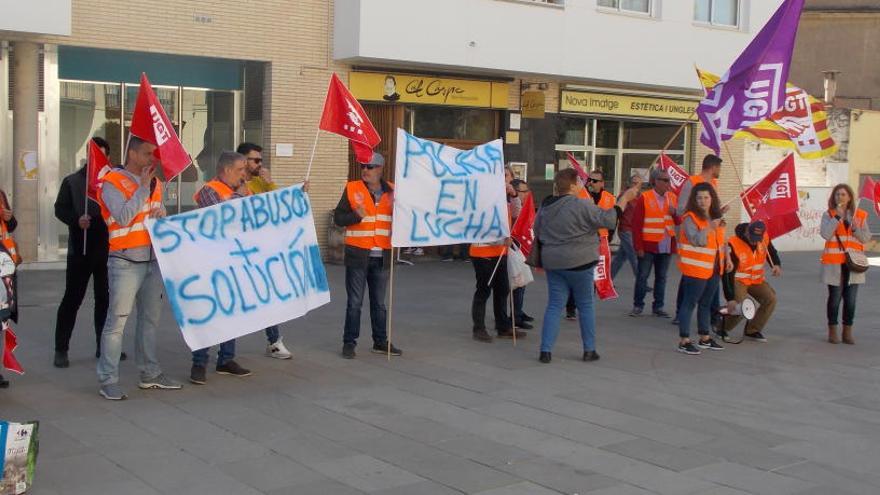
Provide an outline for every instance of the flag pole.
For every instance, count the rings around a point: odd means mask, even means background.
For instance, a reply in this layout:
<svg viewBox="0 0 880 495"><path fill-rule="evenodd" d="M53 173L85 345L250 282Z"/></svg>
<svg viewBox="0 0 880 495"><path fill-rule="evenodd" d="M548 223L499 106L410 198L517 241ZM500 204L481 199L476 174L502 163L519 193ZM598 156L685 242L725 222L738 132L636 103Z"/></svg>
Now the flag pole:
<svg viewBox="0 0 880 495"><path fill-rule="evenodd" d="M395 263L394 258L394 246L392 249L390 263L389 287L388 304L388 309L386 317L386 326L387 330L386 341L387 360L390 362L391 358L392 334L393 297L394 277L394 267Z"/></svg>
<svg viewBox="0 0 880 495"><path fill-rule="evenodd" d="M84 215L88 215L88 200L89 182L90 168L89 164L89 160L87 158L86 169L86 182L84 208ZM86 256L87 246L87 229L83 229L83 255Z"/></svg>
<svg viewBox="0 0 880 495"><path fill-rule="evenodd" d="M309 161L305 178L305 181L309 179L312 166L321 130L319 127L314 140L310 158Z"/></svg>
<svg viewBox="0 0 880 495"><path fill-rule="evenodd" d="M517 344L516 329L515 303L514 300L514 291L513 287L509 283L510 291L510 301L512 329L512 340L514 348Z"/></svg>

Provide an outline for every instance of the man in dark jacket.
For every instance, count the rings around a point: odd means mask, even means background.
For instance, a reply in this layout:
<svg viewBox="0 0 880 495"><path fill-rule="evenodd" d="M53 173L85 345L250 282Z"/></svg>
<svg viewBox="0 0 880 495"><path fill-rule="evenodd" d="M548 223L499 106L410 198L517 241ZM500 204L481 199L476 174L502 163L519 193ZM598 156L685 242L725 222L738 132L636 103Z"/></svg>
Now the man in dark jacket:
<svg viewBox="0 0 880 495"><path fill-rule="evenodd" d="M393 185L383 179L384 157L375 151L367 163L361 164L361 180L349 181L334 212L334 224L346 228L345 241L345 255L347 306L344 327L342 357L352 360L356 355L355 350L360 331L360 320L365 288L369 290L371 320L373 343L372 352L398 356L403 353L388 342L386 329L387 315L385 296L391 262L391 222L393 199Z"/></svg>
<svg viewBox="0 0 880 495"><path fill-rule="evenodd" d="M96 339L96 358L100 356L101 335L107 314L109 301L107 266L109 244L107 227L102 217L99 205L91 200L86 201L86 183L87 165L64 178L55 202L55 216L69 227L65 292L57 312L55 335L55 348L54 367L65 368L69 366L68 353L70 340L78 311L86 292L90 277L93 277L94 305L94 323ZM93 141L109 156L109 145L105 140L94 136Z"/></svg>

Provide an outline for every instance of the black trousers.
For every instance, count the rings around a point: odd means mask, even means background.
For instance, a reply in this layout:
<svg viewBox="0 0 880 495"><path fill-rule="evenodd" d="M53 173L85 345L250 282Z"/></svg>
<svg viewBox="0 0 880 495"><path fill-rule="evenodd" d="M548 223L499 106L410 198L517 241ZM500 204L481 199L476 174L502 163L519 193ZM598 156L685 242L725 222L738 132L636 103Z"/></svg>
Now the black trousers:
<svg viewBox="0 0 880 495"><path fill-rule="evenodd" d="M79 255L68 255L67 260L65 292L57 312L55 335L55 352L68 352L69 344L76 321L76 317L86 293L90 277L93 279L94 307L94 324L97 349L100 348L101 336L108 311L109 297L107 263L107 252L96 252L85 256Z"/></svg>
<svg viewBox="0 0 880 495"><path fill-rule="evenodd" d="M503 256L490 286L489 282L499 258L472 258L472 262L476 276L476 288L473 299L472 305L473 331L486 330L485 322L486 304L491 294L493 301L493 306L496 330L510 330L512 326L507 310L508 298L510 290L506 263L507 257Z"/></svg>

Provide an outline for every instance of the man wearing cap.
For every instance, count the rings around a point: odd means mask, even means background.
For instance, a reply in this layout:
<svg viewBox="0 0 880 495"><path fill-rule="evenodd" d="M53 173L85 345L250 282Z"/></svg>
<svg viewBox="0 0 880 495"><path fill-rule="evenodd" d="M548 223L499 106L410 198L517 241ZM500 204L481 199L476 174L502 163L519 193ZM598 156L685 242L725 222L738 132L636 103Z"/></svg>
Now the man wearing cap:
<svg viewBox="0 0 880 495"><path fill-rule="evenodd" d="M369 291L373 345L371 350L375 353L386 353L390 349L391 355L400 356L403 352L388 343L386 329L387 313L385 303L385 294L391 262L391 231L393 207L393 185L382 178L385 160L381 154L375 152L367 163L361 164L361 180L349 181L334 212L334 223L345 228L345 254L347 306L344 327L342 357L352 360L356 355L355 350L360 331L360 318L365 286Z"/></svg>
<svg viewBox="0 0 880 495"><path fill-rule="evenodd" d="M632 217L632 243L638 259L638 271L634 295L634 303L630 316L639 316L644 312L645 297L648 290L648 278L652 270L655 274L653 293L652 315L667 319L669 315L664 308L667 275L672 255L675 251L675 212L677 197L670 189L670 180L667 172L654 168L651 172L649 183L653 187L635 199Z"/></svg>
<svg viewBox="0 0 880 495"><path fill-rule="evenodd" d="M735 230L736 234L729 242L729 253L727 271L722 279L724 293L730 311L748 295L756 300L760 306L754 318L745 325L745 337L754 341L761 342L767 341L762 332L773 312L777 301L775 292L767 282L764 275L764 266L769 254L772 276L779 276L781 272L781 264L778 253L767 235L765 225L761 220L750 223L740 223ZM742 316L727 316L718 335L725 341L729 340L728 334L741 320Z"/></svg>

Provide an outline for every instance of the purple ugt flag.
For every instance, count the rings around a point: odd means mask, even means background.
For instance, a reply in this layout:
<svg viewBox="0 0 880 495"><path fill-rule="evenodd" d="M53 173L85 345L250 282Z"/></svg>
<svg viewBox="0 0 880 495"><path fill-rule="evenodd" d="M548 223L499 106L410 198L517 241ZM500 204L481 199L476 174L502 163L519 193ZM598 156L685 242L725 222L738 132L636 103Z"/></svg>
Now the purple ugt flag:
<svg viewBox="0 0 880 495"><path fill-rule="evenodd" d="M800 15L805 0L785 0L767 23L698 106L697 113L703 125L701 142L719 154L721 142L730 139L737 130L748 127L763 120L781 108L784 104L793 48Z"/></svg>

